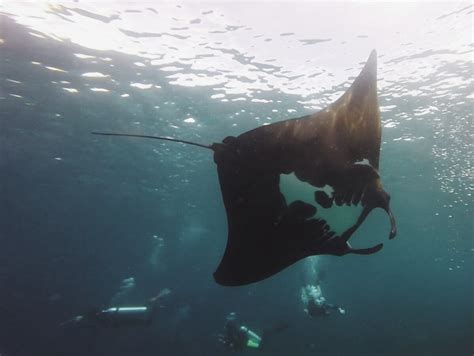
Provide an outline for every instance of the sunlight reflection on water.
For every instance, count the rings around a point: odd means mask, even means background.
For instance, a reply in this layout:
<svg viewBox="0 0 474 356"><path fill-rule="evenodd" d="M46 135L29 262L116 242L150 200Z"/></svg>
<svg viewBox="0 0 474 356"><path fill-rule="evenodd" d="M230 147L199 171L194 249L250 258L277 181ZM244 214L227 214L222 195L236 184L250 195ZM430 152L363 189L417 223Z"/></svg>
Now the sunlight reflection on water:
<svg viewBox="0 0 474 356"><path fill-rule="evenodd" d="M109 2L60 4L13 2L1 5L1 9L17 22L30 28L29 34L41 40L50 39L64 43L70 41L88 49L117 52L137 56L124 82L116 76L114 60L108 56L74 53L75 58L91 68L80 73L87 91L97 95L114 95L123 100L130 100L129 86L158 96L170 86L211 89L208 99L226 104L239 103L265 106L261 113L250 110L229 115L230 125L237 126L244 120L252 120L260 125L305 114L320 109L339 97L357 74L371 49L376 47L379 57L379 88L385 143L406 145L429 139L433 156L440 160L435 169L442 190L456 196L455 200L464 204L470 192L471 166L465 156L469 156L471 112L473 95L471 19L472 5L443 3L358 3L301 3L297 6L283 2L271 6L271 19L261 21L268 12L269 3L242 3L228 2L205 4L188 3L132 4ZM31 105L30 99L17 87L26 84L9 77L2 100L21 100ZM199 121L188 111L184 116L169 120L168 128L183 130ZM32 61L31 63L58 74L53 83L62 83L60 75L72 74L55 64ZM65 94L80 98L84 91L69 83L60 87ZM272 97L274 92L295 95L294 104L277 102ZM156 108L166 117L173 104L166 101ZM419 134L419 121L431 126L433 133ZM150 76L155 70L162 74L166 81ZM94 71L93 65L107 65L100 71ZM276 103L283 106L279 111L268 106Z"/></svg>

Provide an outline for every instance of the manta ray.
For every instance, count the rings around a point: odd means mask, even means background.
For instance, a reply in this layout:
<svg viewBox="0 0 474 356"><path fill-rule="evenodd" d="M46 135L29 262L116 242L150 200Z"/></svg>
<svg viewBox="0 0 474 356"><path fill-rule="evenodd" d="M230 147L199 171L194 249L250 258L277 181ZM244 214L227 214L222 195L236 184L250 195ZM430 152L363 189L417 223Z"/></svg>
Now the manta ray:
<svg viewBox="0 0 474 356"><path fill-rule="evenodd" d="M381 139L381 124L376 85L377 60L375 49L370 55L360 74L342 96L323 110L308 116L282 121L250 130L236 137L228 136L222 142L206 145L167 137L114 133L92 132L99 135L124 136L174 141L202 147L213 151L228 223L228 237L224 255L214 275L216 283L227 286L240 286L260 281L272 276L303 258L314 255L333 255L342 256L348 254L370 255L382 249L382 243L366 248L353 248L348 241L373 209L381 208L389 215L391 225L389 239L396 236L396 222L390 207L390 195L384 191L379 173L379 163Z"/></svg>

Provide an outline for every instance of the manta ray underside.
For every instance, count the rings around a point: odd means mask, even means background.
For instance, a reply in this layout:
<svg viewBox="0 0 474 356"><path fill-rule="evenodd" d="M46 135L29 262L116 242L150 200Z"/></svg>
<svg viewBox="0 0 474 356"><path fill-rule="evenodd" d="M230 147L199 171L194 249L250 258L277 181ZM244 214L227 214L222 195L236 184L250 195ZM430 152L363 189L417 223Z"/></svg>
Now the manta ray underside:
<svg viewBox="0 0 474 356"><path fill-rule="evenodd" d="M94 133L104 135L143 137L182 142L208 148L213 150L228 221L228 239L224 255L214 275L216 282L222 285L237 286L260 281L273 275L307 256L325 254L342 256L349 253L362 254L371 254L381 250L382 244L367 248L357 249L351 247L348 241L373 209L382 208L389 215L391 224L390 239L396 235L396 222L389 206L390 196L383 189L378 171L381 139L381 126L376 83L376 51L372 52L362 71L345 94L332 104L315 114L263 126L244 133L237 137L226 137L222 143L215 143L209 146L164 137L122 134ZM344 218L346 227L337 229L333 211L343 208L355 208L352 219Z"/></svg>

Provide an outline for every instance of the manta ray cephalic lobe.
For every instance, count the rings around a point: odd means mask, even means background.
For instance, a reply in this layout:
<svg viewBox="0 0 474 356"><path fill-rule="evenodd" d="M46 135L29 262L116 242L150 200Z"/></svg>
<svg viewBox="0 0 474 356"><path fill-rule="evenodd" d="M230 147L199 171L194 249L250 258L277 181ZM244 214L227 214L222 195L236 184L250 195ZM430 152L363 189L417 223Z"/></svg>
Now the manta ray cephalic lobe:
<svg viewBox="0 0 474 356"><path fill-rule="evenodd" d="M235 286L257 282L269 277L301 259L312 255L327 254L340 256L351 253L360 254L372 254L383 248L381 243L372 247L357 249L351 247L348 241L373 209L380 208L386 211L391 221L390 239L396 235L396 222L389 205L390 197L383 189L378 171L381 140L381 124L377 96L376 75L377 67L376 52L372 51L362 71L349 88L340 98L326 108L314 114L259 127L235 137L226 137L222 143L215 143L209 146L165 137L115 133L92 133L102 135L140 137L181 142L213 150L228 223L228 239L223 257L213 277L220 285ZM340 216L343 208L351 208L352 212L344 218L345 226L341 227L332 222L334 217Z"/></svg>

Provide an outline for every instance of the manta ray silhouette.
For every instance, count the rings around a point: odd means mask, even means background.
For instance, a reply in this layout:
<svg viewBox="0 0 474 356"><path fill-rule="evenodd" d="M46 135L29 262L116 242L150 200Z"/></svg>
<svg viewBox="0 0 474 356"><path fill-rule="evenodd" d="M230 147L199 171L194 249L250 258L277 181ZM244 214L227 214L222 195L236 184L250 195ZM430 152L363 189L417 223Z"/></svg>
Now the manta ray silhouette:
<svg viewBox="0 0 474 356"><path fill-rule="evenodd" d="M384 191L378 171L381 139L381 124L377 97L376 76L377 65L376 52L372 51L363 69L351 86L337 101L315 114L279 122L251 130L236 137L226 137L222 143L215 143L209 146L172 138L129 134L92 132L99 135L125 136L174 141L204 147L213 151L228 222L228 239L224 255L214 275L216 282L222 285L237 286L260 281L269 277L307 256L325 254L342 256L351 253L367 255L379 251L383 244L361 249L352 248L348 241L373 209L381 208L389 214L391 225L390 240L396 235L396 222L389 206L390 196ZM331 211L343 207L358 208L349 226L338 232L330 221Z"/></svg>

